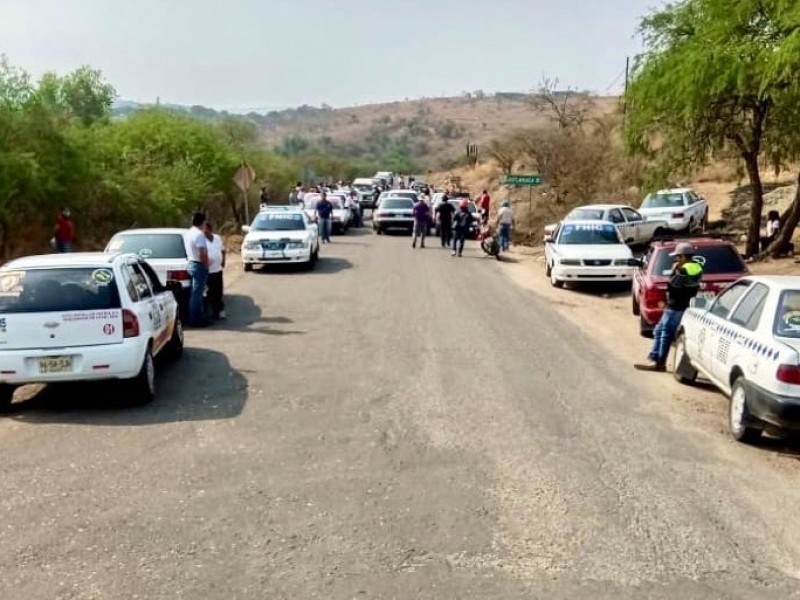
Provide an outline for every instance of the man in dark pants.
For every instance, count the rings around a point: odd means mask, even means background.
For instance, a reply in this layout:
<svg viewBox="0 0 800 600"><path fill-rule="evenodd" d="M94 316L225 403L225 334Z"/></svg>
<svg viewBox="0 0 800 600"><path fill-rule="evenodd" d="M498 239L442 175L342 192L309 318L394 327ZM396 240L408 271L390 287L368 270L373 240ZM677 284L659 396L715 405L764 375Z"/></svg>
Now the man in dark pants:
<svg viewBox="0 0 800 600"><path fill-rule="evenodd" d="M653 345L648 357L648 363L633 365L637 370L662 372L666 370L666 363L670 348L678 329L684 312L689 306L691 299L695 297L698 292L703 269L699 263L694 261L695 249L690 243L683 242L677 244L674 251L669 255L675 258L667 290L667 306L664 311L661 319L655 328Z"/></svg>
<svg viewBox="0 0 800 600"><path fill-rule="evenodd" d="M474 219L472 214L469 211L469 202L465 199L459 203L459 211L454 215L453 242L453 251L452 256L462 256L465 241L470 232L470 229Z"/></svg>
<svg viewBox="0 0 800 600"><path fill-rule="evenodd" d="M452 239L452 225L455 209L449 201L448 196L445 194L435 209L436 219L439 229L439 233L442 248L448 247Z"/></svg>

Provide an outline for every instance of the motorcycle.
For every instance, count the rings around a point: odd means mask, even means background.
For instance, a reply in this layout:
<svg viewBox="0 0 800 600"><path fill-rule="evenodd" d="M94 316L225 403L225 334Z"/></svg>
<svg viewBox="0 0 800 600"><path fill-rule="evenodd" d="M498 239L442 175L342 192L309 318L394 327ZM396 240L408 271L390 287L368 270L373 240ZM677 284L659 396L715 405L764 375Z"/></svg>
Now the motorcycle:
<svg viewBox="0 0 800 600"><path fill-rule="evenodd" d="M478 235L478 240L482 249L487 255L495 257L498 260L500 260L500 244L497 238L496 232L487 224L483 224L480 229Z"/></svg>

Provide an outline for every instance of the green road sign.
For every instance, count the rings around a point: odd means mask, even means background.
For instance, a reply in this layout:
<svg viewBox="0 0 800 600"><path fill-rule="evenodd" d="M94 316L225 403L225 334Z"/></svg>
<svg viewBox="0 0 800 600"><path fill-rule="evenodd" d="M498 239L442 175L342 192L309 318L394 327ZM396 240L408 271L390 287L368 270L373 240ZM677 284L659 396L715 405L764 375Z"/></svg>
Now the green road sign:
<svg viewBox="0 0 800 600"><path fill-rule="evenodd" d="M542 184L542 179L541 175L527 175L517 174L515 175L506 175L503 179L503 184L507 185L526 186L538 186Z"/></svg>

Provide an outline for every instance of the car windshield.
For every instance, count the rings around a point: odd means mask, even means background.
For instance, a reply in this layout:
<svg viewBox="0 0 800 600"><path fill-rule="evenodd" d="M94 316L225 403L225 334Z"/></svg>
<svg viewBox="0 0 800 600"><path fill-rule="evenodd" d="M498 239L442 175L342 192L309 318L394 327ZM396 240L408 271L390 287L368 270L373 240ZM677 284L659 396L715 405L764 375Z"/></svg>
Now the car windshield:
<svg viewBox="0 0 800 600"><path fill-rule="evenodd" d="M615 226L611 224L564 224L561 229L558 241L559 244L573 245L620 244L619 235Z"/></svg>
<svg viewBox="0 0 800 600"><path fill-rule="evenodd" d="M781 293L777 312L775 316L774 333L779 336L793 338L800 338L800 290L787 290Z"/></svg>
<svg viewBox="0 0 800 600"><path fill-rule="evenodd" d="M122 307L113 269L109 267L50 268L19 270L9 270L0 272L0 313L66 312L71 311L112 309Z"/></svg>
<svg viewBox="0 0 800 600"><path fill-rule="evenodd" d="M319 201L321 200L321 196L317 195L309 197L307 195L303 200L303 207L307 210L315 210ZM340 208L341 204L337 198L328 197L329 202L332 204L334 209Z"/></svg>
<svg viewBox="0 0 800 600"><path fill-rule="evenodd" d="M354 184L353 187L357 190L361 192L368 192L372 191L372 185L370 184Z"/></svg>
<svg viewBox="0 0 800 600"><path fill-rule="evenodd" d="M382 201L380 208L384 210L389 209L413 209L413 201L409 199L401 198L388 198Z"/></svg>
<svg viewBox="0 0 800 600"><path fill-rule="evenodd" d="M413 200L417 199L417 194L414 192L400 192L394 191L389 193L388 197L392 197L393 198L397 197L402 198L407 198Z"/></svg>
<svg viewBox="0 0 800 600"><path fill-rule="evenodd" d="M604 211L601 209L575 209L567 215L567 220L603 220L604 216Z"/></svg>
<svg viewBox="0 0 800 600"><path fill-rule="evenodd" d="M734 247L727 245L699 247L694 251L702 264L704 274L745 274L746 266ZM656 264L653 272L662 276L671 274L674 257L669 256L673 248L663 248L656 256Z"/></svg>
<svg viewBox="0 0 800 600"><path fill-rule="evenodd" d="M105 252L134 253L145 259L187 259L183 235L179 233L162 233L130 234L122 233L114 236L109 243Z"/></svg>
<svg viewBox="0 0 800 600"><path fill-rule="evenodd" d="M306 229L305 220L303 215L298 213L266 212L258 215L253 222L251 227L251 231L300 231Z"/></svg>
<svg viewBox="0 0 800 600"><path fill-rule="evenodd" d="M664 193L660 194L651 194L647 196L642 205L642 208L676 208L684 206L684 201L683 194L679 193Z"/></svg>

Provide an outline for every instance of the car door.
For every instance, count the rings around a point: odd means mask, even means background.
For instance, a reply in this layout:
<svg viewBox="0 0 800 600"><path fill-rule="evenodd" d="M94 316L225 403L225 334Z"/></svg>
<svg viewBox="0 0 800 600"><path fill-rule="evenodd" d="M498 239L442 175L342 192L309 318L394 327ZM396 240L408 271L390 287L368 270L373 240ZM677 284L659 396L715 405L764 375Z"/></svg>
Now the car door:
<svg viewBox="0 0 800 600"><path fill-rule="evenodd" d="M630 224L628 224L620 209L613 209L608 211L608 219L610 222L615 224L623 240L627 241L633 234Z"/></svg>
<svg viewBox="0 0 800 600"><path fill-rule="evenodd" d="M159 279L153 268L146 261L140 261L139 266L144 274L147 278L153 293L153 299L158 310L161 316L162 327L158 333L159 349L170 340L178 316L177 311L177 301L171 291L161 284Z"/></svg>
<svg viewBox="0 0 800 600"><path fill-rule="evenodd" d="M758 326L769 292L768 287L760 283L755 283L748 287L729 316L724 333L719 336L717 351L711 358L713 376L720 381L727 382L734 364L739 364L744 371L746 377L753 377L757 372L759 365L759 354L755 352L750 352L748 348L755 340L754 333Z"/></svg>
<svg viewBox="0 0 800 600"><path fill-rule="evenodd" d="M630 208L622 208L621 210L626 220L628 229L630 233L623 237L633 237L637 244L650 241L650 237L643 219L639 213Z"/></svg>
<svg viewBox="0 0 800 600"><path fill-rule="evenodd" d="M152 337L154 341L153 355L157 354L159 348L157 344L158 336L163 327L163 316L158 308L151 286L145 274L137 262L131 262L126 265L139 300L136 305L136 309L141 331Z"/></svg>
<svg viewBox="0 0 800 600"><path fill-rule="evenodd" d="M699 365L711 376L716 379L719 369L716 362L721 361L727 364L728 356L733 340L729 316L749 287L751 282L744 280L735 283L717 297L706 314L706 321L705 326L699 329L697 343Z"/></svg>

